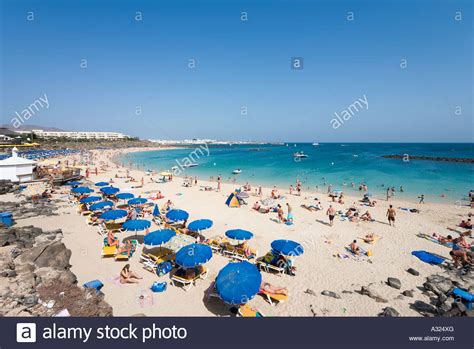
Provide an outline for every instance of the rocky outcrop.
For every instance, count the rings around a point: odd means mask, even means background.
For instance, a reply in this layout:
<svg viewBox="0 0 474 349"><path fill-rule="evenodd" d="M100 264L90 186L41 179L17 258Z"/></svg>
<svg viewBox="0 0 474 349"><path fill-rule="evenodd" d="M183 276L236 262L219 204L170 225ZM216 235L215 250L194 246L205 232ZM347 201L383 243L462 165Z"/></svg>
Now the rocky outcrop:
<svg viewBox="0 0 474 349"><path fill-rule="evenodd" d="M71 251L61 242L62 230L47 231L31 226L26 227L0 228L0 315L7 316L52 316L61 311L66 311L72 316L113 316L112 308L103 299L103 295L93 290L86 290L78 286L76 276L69 270Z"/></svg>
<svg viewBox="0 0 474 349"><path fill-rule="evenodd" d="M381 156L384 158L399 159L403 159L406 161L405 159L414 160L439 161L437 162L449 162L470 163L474 163L474 159L472 158L460 158L442 157L422 156L410 155L406 154L400 155L393 154L391 155L385 155Z"/></svg>
<svg viewBox="0 0 474 349"><path fill-rule="evenodd" d="M6 194L8 193L12 193L18 190L18 188L19 188L17 184L15 184L9 180L0 180L0 195Z"/></svg>

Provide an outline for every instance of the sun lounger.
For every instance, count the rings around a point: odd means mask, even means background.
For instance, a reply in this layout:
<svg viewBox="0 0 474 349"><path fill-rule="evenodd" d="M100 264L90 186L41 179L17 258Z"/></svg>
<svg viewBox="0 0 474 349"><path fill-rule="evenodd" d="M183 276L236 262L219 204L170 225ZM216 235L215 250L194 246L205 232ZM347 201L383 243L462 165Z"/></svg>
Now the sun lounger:
<svg viewBox="0 0 474 349"><path fill-rule="evenodd" d="M175 257L177 256L173 253L169 253L161 256L157 256L152 254L141 253L143 254L140 257L140 261L143 265L145 269L154 273L156 273L156 269L159 264L163 262L170 262L174 263Z"/></svg>
<svg viewBox="0 0 474 349"><path fill-rule="evenodd" d="M208 271L206 267L202 266L201 266L195 276L191 278L187 278L177 274L182 274L179 272L185 270L183 269L179 269L175 272L171 278L173 284L175 287L177 283L178 284L182 285L184 290L187 291L194 285L196 280L200 279L204 279L208 276Z"/></svg>
<svg viewBox="0 0 474 349"><path fill-rule="evenodd" d="M280 303L282 303L288 300L289 296L287 295L270 293L263 290L261 290L259 294L263 296L269 302L271 306L274 306Z"/></svg>
<svg viewBox="0 0 474 349"><path fill-rule="evenodd" d="M269 252L264 256L259 258L257 258L256 263L260 270L265 270L263 271L269 272L273 271L276 272L280 276L284 273L286 269L287 268L276 265L270 263L271 261L274 257L273 253Z"/></svg>
<svg viewBox="0 0 474 349"><path fill-rule="evenodd" d="M251 318L260 317L264 317L264 316L261 312L256 309L251 307L247 304L243 304L245 305L241 305L238 310L238 315L242 317L253 317Z"/></svg>
<svg viewBox="0 0 474 349"><path fill-rule="evenodd" d="M106 257L113 257L116 255L117 251L117 246L113 245L115 246L103 246L101 255L103 258Z"/></svg>

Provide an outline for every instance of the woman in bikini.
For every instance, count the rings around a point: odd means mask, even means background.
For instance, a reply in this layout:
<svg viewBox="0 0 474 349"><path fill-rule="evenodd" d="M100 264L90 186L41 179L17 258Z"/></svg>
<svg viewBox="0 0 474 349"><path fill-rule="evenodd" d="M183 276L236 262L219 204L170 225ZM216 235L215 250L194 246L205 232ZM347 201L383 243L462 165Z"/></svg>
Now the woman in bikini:
<svg viewBox="0 0 474 349"><path fill-rule="evenodd" d="M130 264L126 264L120 273L120 281L122 284L127 283L136 283L140 282L138 280L142 279L142 277L135 273L130 270Z"/></svg>

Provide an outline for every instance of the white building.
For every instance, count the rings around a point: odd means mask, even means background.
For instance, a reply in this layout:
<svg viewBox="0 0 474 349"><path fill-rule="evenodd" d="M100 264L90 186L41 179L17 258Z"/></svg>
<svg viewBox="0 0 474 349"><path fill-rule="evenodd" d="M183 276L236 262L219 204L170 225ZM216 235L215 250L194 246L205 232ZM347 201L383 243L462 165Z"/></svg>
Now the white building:
<svg viewBox="0 0 474 349"><path fill-rule="evenodd" d="M37 138L49 139L56 138L66 138L78 140L79 139L87 139L110 140L117 140L121 139L130 138L130 137L121 133L113 132L104 132L82 131L46 131L39 129L34 129L30 131L15 131L18 133L25 134L29 134L33 133Z"/></svg>
<svg viewBox="0 0 474 349"><path fill-rule="evenodd" d="M12 156L3 160L0 160L0 180L10 180L13 182L22 182L31 181L33 178L33 170L36 165L36 161L31 160L23 158L18 156L18 151L16 147L12 149Z"/></svg>

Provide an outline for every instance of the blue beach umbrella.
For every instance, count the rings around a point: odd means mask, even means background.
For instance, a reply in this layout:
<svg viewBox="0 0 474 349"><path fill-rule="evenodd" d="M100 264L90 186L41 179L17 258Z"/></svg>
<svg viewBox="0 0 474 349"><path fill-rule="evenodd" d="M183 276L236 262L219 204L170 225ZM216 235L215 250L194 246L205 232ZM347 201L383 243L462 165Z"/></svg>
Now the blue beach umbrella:
<svg viewBox="0 0 474 349"><path fill-rule="evenodd" d="M126 200L134 198L134 194L130 193L120 193L116 195L117 198L121 200Z"/></svg>
<svg viewBox="0 0 474 349"><path fill-rule="evenodd" d="M241 229L233 229L225 232L225 235L230 238L236 240L242 241L249 240L253 237L253 234L249 231L248 231Z"/></svg>
<svg viewBox="0 0 474 349"><path fill-rule="evenodd" d="M186 211L177 209L173 209L166 213L166 217L173 221L183 221L188 219L189 218L189 214Z"/></svg>
<svg viewBox="0 0 474 349"><path fill-rule="evenodd" d="M78 181L69 181L71 182L67 182L66 185L73 186L73 187L76 186L83 184L82 183Z"/></svg>
<svg viewBox="0 0 474 349"><path fill-rule="evenodd" d="M95 186L102 187L107 186L110 184L107 182L101 181L103 182L99 182L95 183Z"/></svg>
<svg viewBox="0 0 474 349"><path fill-rule="evenodd" d="M175 263L184 268L190 268L198 266L204 264L212 258L212 249L207 245L194 243L183 247L176 253Z"/></svg>
<svg viewBox="0 0 474 349"><path fill-rule="evenodd" d="M281 254L287 256L298 256L303 254L304 253L304 249L302 245L294 241L290 240L276 240L271 243L271 245L272 249Z"/></svg>
<svg viewBox="0 0 474 349"><path fill-rule="evenodd" d="M72 189L71 192L79 194L86 194L94 192L95 191L87 187L76 187Z"/></svg>
<svg viewBox="0 0 474 349"><path fill-rule="evenodd" d="M147 202L147 199L145 198L134 198L128 201L129 206L130 205L138 205L143 204Z"/></svg>
<svg viewBox="0 0 474 349"><path fill-rule="evenodd" d="M189 222L188 229L191 231L195 232L205 230L211 228L213 224L212 220L206 219L199 219L201 220L196 220L190 223Z"/></svg>
<svg viewBox="0 0 474 349"><path fill-rule="evenodd" d="M123 223L122 228L128 231L135 231L135 232L144 230L150 228L151 224L151 222L147 220L139 219L135 219L133 220L129 220Z"/></svg>
<svg viewBox="0 0 474 349"><path fill-rule="evenodd" d="M229 304L236 305L245 304L255 296L259 292L262 280L261 274L256 265L250 263L246 261L227 264L218 274L215 285L217 292L222 300Z"/></svg>
<svg viewBox="0 0 474 349"><path fill-rule="evenodd" d="M123 210L109 210L111 211L104 212L100 217L100 219L107 220L114 220L122 218L127 216L127 211Z"/></svg>
<svg viewBox="0 0 474 349"><path fill-rule="evenodd" d="M101 200L103 199L99 196L90 196L80 199L80 202L83 203L89 203L96 202Z"/></svg>
<svg viewBox="0 0 474 349"><path fill-rule="evenodd" d="M149 246L159 246L167 242L176 235L176 232L170 229L162 229L164 230L159 230L148 233L144 238L144 243Z"/></svg>
<svg viewBox="0 0 474 349"><path fill-rule="evenodd" d="M107 207L111 207L113 206L113 202L109 201L101 201L103 202L98 202L93 204L90 206L90 210L94 211L103 209L103 208Z"/></svg>
<svg viewBox="0 0 474 349"><path fill-rule="evenodd" d="M153 216L155 216L155 217L160 215L160 211L157 204L155 204L153 212Z"/></svg>
<svg viewBox="0 0 474 349"><path fill-rule="evenodd" d="M121 190L120 189L115 187L109 186L111 187L103 187L99 190L102 192L107 195L112 195L117 193Z"/></svg>

